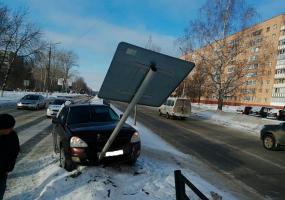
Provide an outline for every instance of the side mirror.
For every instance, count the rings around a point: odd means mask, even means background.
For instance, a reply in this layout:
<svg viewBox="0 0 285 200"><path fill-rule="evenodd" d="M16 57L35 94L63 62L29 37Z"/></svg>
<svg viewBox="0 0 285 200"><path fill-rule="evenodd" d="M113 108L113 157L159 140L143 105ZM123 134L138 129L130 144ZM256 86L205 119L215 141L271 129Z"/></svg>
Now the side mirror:
<svg viewBox="0 0 285 200"><path fill-rule="evenodd" d="M57 117L53 117L55 118L52 118L52 122L53 124L57 124L61 122L60 121Z"/></svg>
<svg viewBox="0 0 285 200"><path fill-rule="evenodd" d="M123 114L120 114L120 120L123 116Z"/></svg>

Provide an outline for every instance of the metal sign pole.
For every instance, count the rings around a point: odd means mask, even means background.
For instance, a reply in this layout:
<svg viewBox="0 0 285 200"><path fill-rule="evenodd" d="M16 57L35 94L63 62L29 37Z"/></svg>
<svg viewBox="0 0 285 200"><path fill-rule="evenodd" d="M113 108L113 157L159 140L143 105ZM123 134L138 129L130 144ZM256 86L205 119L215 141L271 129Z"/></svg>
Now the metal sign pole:
<svg viewBox="0 0 285 200"><path fill-rule="evenodd" d="M150 69L135 94L128 106L122 117L118 123L116 127L112 133L110 137L106 143L102 151L99 155L99 160L100 160L104 157L110 146L111 146L117 135L123 126L128 117L136 104L137 104L144 92L154 75L156 71L156 67L155 64L151 64L150 67Z"/></svg>
<svg viewBox="0 0 285 200"><path fill-rule="evenodd" d="M137 119L137 105L135 105L134 114L134 125L136 125Z"/></svg>

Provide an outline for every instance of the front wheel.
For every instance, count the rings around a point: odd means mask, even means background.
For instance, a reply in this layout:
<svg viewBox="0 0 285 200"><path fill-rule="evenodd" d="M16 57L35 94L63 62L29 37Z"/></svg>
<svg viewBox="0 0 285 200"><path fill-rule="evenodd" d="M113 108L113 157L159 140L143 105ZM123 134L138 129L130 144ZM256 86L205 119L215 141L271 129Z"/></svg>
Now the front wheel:
<svg viewBox="0 0 285 200"><path fill-rule="evenodd" d="M73 161L69 159L65 152L63 147L61 145L60 150L59 166L65 169L65 170L69 172L73 170L75 167L73 162L71 162Z"/></svg>
<svg viewBox="0 0 285 200"><path fill-rule="evenodd" d="M265 149L270 150L274 150L275 148L275 138L271 135L265 135L263 138L263 145Z"/></svg>

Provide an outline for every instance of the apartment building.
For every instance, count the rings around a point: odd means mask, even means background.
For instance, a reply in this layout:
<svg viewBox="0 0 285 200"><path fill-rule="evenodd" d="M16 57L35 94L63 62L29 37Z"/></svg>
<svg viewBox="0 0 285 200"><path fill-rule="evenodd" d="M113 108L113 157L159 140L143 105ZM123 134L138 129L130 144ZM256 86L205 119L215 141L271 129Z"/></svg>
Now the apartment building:
<svg viewBox="0 0 285 200"><path fill-rule="evenodd" d="M282 107L285 106L285 13L277 16L248 28L238 33L233 34L226 39L229 43L234 42L237 35L242 33L249 42L248 48L242 59L245 59L248 71L243 80L244 83L234 95L229 97L226 97L224 102L227 104L242 105L258 105ZM202 102L216 102L214 96L202 97ZM227 69L227 73L231 73L232 67L228 65ZM266 40L268 44L264 44Z"/></svg>

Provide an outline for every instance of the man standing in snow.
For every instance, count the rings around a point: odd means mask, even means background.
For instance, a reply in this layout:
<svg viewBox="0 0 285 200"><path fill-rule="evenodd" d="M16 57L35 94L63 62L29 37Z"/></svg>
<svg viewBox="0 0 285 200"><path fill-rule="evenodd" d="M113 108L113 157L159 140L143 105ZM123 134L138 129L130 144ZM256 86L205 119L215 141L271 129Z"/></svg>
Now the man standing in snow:
<svg viewBox="0 0 285 200"><path fill-rule="evenodd" d="M17 135L13 128L15 124L15 120L14 117L8 114L0 114L0 200L4 199L3 198L6 187L7 174L12 171L15 165L16 159L18 155L20 149L19 144L19 140Z"/></svg>

